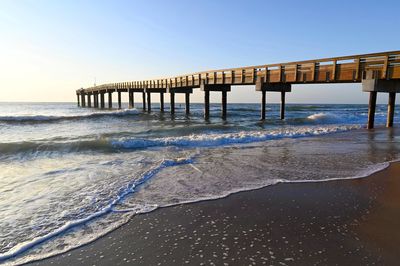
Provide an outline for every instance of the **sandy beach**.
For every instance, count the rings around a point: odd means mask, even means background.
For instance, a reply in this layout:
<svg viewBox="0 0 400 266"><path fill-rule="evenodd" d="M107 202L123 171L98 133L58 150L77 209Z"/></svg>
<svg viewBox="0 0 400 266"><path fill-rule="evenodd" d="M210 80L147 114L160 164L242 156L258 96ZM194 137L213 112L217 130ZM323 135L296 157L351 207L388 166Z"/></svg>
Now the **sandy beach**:
<svg viewBox="0 0 400 266"><path fill-rule="evenodd" d="M35 265L119 265L123 264L142 265L257 265L261 264L276 265L398 265L400 240L400 163L392 163L388 168L365 178L322 182L298 183L284 183L251 191L237 193L221 199L162 208L150 213L138 215L125 225L92 243L64 254L30 264Z"/></svg>

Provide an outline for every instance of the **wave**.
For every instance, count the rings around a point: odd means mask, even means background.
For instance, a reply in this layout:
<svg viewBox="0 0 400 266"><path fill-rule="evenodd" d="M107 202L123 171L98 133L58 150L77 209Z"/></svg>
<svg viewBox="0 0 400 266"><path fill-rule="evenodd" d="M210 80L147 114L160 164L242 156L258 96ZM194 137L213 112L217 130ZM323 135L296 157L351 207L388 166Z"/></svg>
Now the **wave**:
<svg viewBox="0 0 400 266"><path fill-rule="evenodd" d="M18 154L22 156L34 156L42 154L50 154L55 152L60 153L65 153L85 151L93 151L112 152L112 147L107 140L99 139L92 139L94 140L74 141L64 142L46 141L48 142L42 141L38 142L32 141L17 142L5 143L0 143L1 157L6 157Z"/></svg>
<svg viewBox="0 0 400 266"><path fill-rule="evenodd" d="M193 163L193 158L179 158L174 160L166 159L163 160L155 167L142 174L139 179L135 179L121 189L115 199L104 208L84 218L68 222L63 226L52 232L43 236L41 236L29 241L21 243L15 246L8 251L0 254L0 263L15 257L26 252L34 247L62 234L72 229L85 224L97 218L99 218L109 213L114 212L114 208L120 203L129 195L135 192L137 188L161 171L166 168L181 165ZM144 212L148 212L158 207L154 206L153 208L135 209L125 210L130 212L134 210L135 214ZM115 210L115 212L121 212L121 210Z"/></svg>
<svg viewBox="0 0 400 266"><path fill-rule="evenodd" d="M291 105L289 104L285 107L287 111L308 111L323 110L327 110L325 109L330 108L330 106L316 105Z"/></svg>
<svg viewBox="0 0 400 266"><path fill-rule="evenodd" d="M340 119L337 115L329 113L325 113L321 112L322 113L316 113L308 116L307 119L317 121L321 121L332 120L336 121Z"/></svg>
<svg viewBox="0 0 400 266"><path fill-rule="evenodd" d="M292 138L309 137L347 131L362 128L358 125L347 125L339 126L333 125L331 126L320 126L298 127L259 131L243 131L232 133L193 134L184 136L174 137L144 138L136 138L126 137L115 139L111 136L107 138L101 138L83 140L63 141L59 142L53 141L0 143L1 156L5 157L17 154L24 156L31 155L50 154L54 152L68 153L73 152L95 151L96 152L116 152L126 150L133 150L160 147L176 146L177 147L212 147L236 144L245 144L285 138Z"/></svg>
<svg viewBox="0 0 400 266"><path fill-rule="evenodd" d="M141 149L149 147L171 146L186 147L209 147L233 144L243 144L285 138L292 138L309 137L345 131L362 128L358 125L349 125L345 126L336 126L314 127L307 127L265 131L253 131L255 132L244 131L235 133L213 134L203 134L175 137L170 137L151 139L129 139L112 140L111 143L115 148L132 149Z"/></svg>
<svg viewBox="0 0 400 266"><path fill-rule="evenodd" d="M0 122L7 123L38 123L58 121L67 120L77 120L81 119L94 118L108 116L123 116L134 115L140 113L135 109L125 109L123 110L119 110L99 112L95 112L87 114L77 115L64 115L59 116L47 115L29 115L23 116L25 115L15 116L0 116Z"/></svg>

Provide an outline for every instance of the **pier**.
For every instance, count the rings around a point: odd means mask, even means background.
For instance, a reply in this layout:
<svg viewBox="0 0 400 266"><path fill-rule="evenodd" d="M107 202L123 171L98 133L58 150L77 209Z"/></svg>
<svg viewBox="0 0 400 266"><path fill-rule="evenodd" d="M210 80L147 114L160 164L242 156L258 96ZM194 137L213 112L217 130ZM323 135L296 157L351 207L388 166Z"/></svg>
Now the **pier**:
<svg viewBox="0 0 400 266"><path fill-rule="evenodd" d="M105 108L105 94L108 94L108 108L113 108L112 93L118 93L118 108L122 107L121 98L122 91L129 94L129 108L134 108L134 93L142 94L142 106L143 111L151 112L151 96L155 93L160 94L160 111L164 113L164 93L170 94L170 113L175 115L175 93L185 94L185 114L190 116L190 95L194 89L199 89L204 92L204 118L209 120L210 112L210 92L216 92L221 93L221 115L222 119L227 119L227 98L232 86L249 85L255 85L255 90L261 92L261 112L260 116L263 121L266 117L267 92L275 92L281 94L281 104L280 119L285 119L285 100L286 94L291 92L293 84L318 84L341 83L361 83L363 92L369 93L369 106L367 128L371 130L374 126L377 93L389 93L387 120L386 127L392 127L395 107L396 94L400 92L400 51L387 52L347 56L274 64L215 70L200 72L167 78L138 81L134 81L105 84L83 89L76 90L78 106L84 107Z"/></svg>

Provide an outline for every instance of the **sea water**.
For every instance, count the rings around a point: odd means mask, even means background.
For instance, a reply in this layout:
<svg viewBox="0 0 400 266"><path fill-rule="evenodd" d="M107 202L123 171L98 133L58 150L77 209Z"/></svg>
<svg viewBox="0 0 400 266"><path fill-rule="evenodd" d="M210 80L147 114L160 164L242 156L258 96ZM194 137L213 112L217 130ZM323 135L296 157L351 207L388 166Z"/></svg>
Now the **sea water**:
<svg viewBox="0 0 400 266"><path fill-rule="evenodd" d="M58 254L92 241L125 223L134 215L170 205L224 197L235 192L263 187L281 182L321 181L335 179L361 177L388 166L388 162L399 158L400 144L400 134L399 130L381 128L386 118L386 105L377 105L376 121L377 129L371 131L365 130L368 109L366 105L327 105L287 104L286 109L286 120L279 120L279 105L269 104L267 110L267 120L259 121L260 109L259 104L228 104L228 121L219 119L220 105L211 105L212 118L208 121L203 120L203 104L191 104L191 116L186 116L178 103L174 118L168 112L160 113L155 103L152 113L142 113L140 103L138 109L102 110L76 107L76 103L0 103L0 264L17 264ZM396 111L395 122L400 120L400 113Z"/></svg>

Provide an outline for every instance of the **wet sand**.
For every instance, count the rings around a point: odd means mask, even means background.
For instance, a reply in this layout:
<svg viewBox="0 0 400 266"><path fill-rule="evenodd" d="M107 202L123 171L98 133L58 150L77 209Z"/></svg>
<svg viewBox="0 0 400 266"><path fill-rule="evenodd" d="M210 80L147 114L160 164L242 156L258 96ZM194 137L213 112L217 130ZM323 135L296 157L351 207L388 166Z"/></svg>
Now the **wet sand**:
<svg viewBox="0 0 400 266"><path fill-rule="evenodd" d="M285 183L231 195L225 198L159 209L150 213L136 216L127 224L99 239L87 245L64 254L33 263L33 265L180 265L188 264L195 265L372 265L400 265L400 163L393 163L389 168L365 178L324 182L302 183Z"/></svg>

